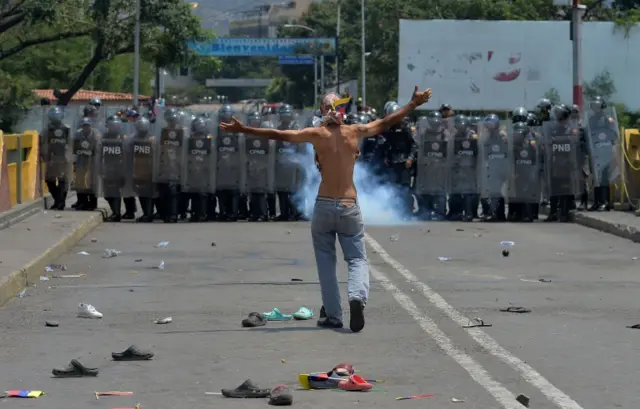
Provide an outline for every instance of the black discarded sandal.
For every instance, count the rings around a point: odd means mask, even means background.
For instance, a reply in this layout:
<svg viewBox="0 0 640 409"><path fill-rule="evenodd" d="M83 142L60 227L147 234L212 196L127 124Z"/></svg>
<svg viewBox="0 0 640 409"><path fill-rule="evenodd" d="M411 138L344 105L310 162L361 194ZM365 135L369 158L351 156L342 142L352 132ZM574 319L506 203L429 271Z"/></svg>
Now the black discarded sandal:
<svg viewBox="0 0 640 409"><path fill-rule="evenodd" d="M633 324L635 325L626 326L626 328L633 329L640 329L640 324Z"/></svg>
<svg viewBox="0 0 640 409"><path fill-rule="evenodd" d="M240 385L234 389L222 389L221 392L224 397L231 398L265 398L270 396L271 392L269 389L262 389L257 386L249 379L248 379Z"/></svg>
<svg viewBox="0 0 640 409"><path fill-rule="evenodd" d="M53 369L52 374L56 377L62 378L79 377L95 377L99 374L99 369L95 368L90 368L83 366L77 359L73 359L66 368L58 369Z"/></svg>
<svg viewBox="0 0 640 409"><path fill-rule="evenodd" d="M258 327L266 325L267 321L261 313L256 312L253 312L249 313L248 318L243 319L241 323L242 327L249 328Z"/></svg>
<svg viewBox="0 0 640 409"><path fill-rule="evenodd" d="M291 406L293 401L292 394L290 388L286 385L279 385L271 390L269 400L269 404L273 406Z"/></svg>
<svg viewBox="0 0 640 409"><path fill-rule="evenodd" d="M470 320L469 324L462 327L464 328L468 328L485 327L492 327L492 324L485 324L483 320L479 318L475 318L471 320Z"/></svg>
<svg viewBox="0 0 640 409"><path fill-rule="evenodd" d="M519 313L530 313L531 311L532 310L522 307L512 307L514 306L498 310L502 312Z"/></svg>
<svg viewBox="0 0 640 409"><path fill-rule="evenodd" d="M139 349L136 345L132 345L127 349L120 353L112 353L113 360L118 361L136 361L149 360L154 357L154 353L152 352Z"/></svg>

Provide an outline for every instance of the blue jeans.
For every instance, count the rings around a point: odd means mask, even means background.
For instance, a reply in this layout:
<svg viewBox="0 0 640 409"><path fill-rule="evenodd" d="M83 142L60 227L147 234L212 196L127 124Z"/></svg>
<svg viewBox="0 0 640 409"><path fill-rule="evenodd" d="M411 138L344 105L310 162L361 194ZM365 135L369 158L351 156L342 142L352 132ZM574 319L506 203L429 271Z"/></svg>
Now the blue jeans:
<svg viewBox="0 0 640 409"><path fill-rule="evenodd" d="M338 199L318 198L315 204L311 225L312 238L323 302L327 316L335 319L342 320L343 314L336 268L336 251L335 240L337 234L348 268L348 300L358 299L366 303L369 291L369 271L364 239L364 225L361 212L357 203L346 203Z"/></svg>

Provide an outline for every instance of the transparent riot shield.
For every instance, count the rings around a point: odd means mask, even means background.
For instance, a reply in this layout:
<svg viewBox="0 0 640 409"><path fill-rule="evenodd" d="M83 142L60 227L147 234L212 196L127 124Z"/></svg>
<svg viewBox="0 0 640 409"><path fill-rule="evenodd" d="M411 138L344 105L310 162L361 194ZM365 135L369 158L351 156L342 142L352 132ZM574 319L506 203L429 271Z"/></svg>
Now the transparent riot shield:
<svg viewBox="0 0 640 409"><path fill-rule="evenodd" d="M132 193L140 199L142 207L145 207L144 199L155 199L158 195L156 186L158 165L159 150L159 138L152 131L147 135L134 135L130 142L131 150L131 183Z"/></svg>
<svg viewBox="0 0 640 409"><path fill-rule="evenodd" d="M163 116L156 119L160 124L158 161L156 182L160 184L169 185L182 185L184 176L183 171L185 163L186 142L188 139L188 128L182 125L181 118L178 118L178 122L174 124L167 124Z"/></svg>
<svg viewBox="0 0 640 409"><path fill-rule="evenodd" d="M415 189L415 193L419 195L446 195L449 188L451 164L449 152L450 136L447 128L437 131L429 128L427 119L424 118L419 121L417 128L418 140L418 150L416 174Z"/></svg>
<svg viewBox="0 0 640 409"><path fill-rule="evenodd" d="M223 131L217 123L216 137L214 143L216 150L215 154L216 166L215 175L216 173L216 190L244 191L246 177L245 168L246 170L245 147L245 135L241 134L236 134ZM245 118L237 118L241 121Z"/></svg>
<svg viewBox="0 0 640 409"><path fill-rule="evenodd" d="M101 138L101 134L95 126L93 122L85 122L79 121L78 126L73 137L72 152L74 159L74 169L73 188L78 193L100 195L99 186L99 158Z"/></svg>
<svg viewBox="0 0 640 409"><path fill-rule="evenodd" d="M197 194L209 194L215 192L215 175L216 165L215 161L213 137L210 133L204 134L192 133L187 140L187 148L184 172L185 176L183 188L183 192Z"/></svg>
<svg viewBox="0 0 640 409"><path fill-rule="evenodd" d="M125 151L127 147L127 135L109 136L103 136L100 145L99 158L101 191L102 195L106 198L122 197L124 192L126 177L126 156Z"/></svg>
<svg viewBox="0 0 640 409"><path fill-rule="evenodd" d="M57 181L59 185L64 185L67 190L72 179L73 167L72 149L73 141L73 131L71 127L65 123L64 118L61 123L49 123L45 115L45 121L43 125L43 130L40 136L40 147L41 151L40 156L43 160L45 170L44 175L45 181Z"/></svg>
<svg viewBox="0 0 640 409"><path fill-rule="evenodd" d="M245 191L248 193L273 193L274 189L275 159L275 141L271 141L265 138L251 135L245 135L245 155L246 165L245 169L246 177L246 182ZM262 127L274 127L272 121L268 120L262 123Z"/></svg>
<svg viewBox="0 0 640 409"><path fill-rule="evenodd" d="M508 136L509 172L508 187L507 196L510 203L519 203L534 204L539 203L541 194L540 149L540 141L536 136L540 134L536 130L527 128L529 132L511 128L513 129Z"/></svg>
<svg viewBox="0 0 640 409"><path fill-rule="evenodd" d="M482 198L496 198L505 197L508 178L509 166L509 157L508 135L511 131L511 124L507 124L506 130L499 129L491 130L484 126L479 126L479 157L480 161L479 168L479 192Z"/></svg>
<svg viewBox="0 0 640 409"><path fill-rule="evenodd" d="M578 194L580 186L579 145L579 129L577 123L569 121L564 122L554 121L550 121L543 124L545 165L545 172L547 180L547 188L549 196L574 196Z"/></svg>
<svg viewBox="0 0 640 409"><path fill-rule="evenodd" d="M588 150L594 187L604 187L608 186L612 183L614 178L611 167L614 156L615 146L620 143L619 127L615 107L610 105L598 112L588 108L585 113L585 122Z"/></svg>
<svg viewBox="0 0 640 409"><path fill-rule="evenodd" d="M461 195L478 194L478 155L479 151L478 142L478 135L470 129L460 130L450 127L450 133L453 139L448 146L451 165L451 172L449 193Z"/></svg>

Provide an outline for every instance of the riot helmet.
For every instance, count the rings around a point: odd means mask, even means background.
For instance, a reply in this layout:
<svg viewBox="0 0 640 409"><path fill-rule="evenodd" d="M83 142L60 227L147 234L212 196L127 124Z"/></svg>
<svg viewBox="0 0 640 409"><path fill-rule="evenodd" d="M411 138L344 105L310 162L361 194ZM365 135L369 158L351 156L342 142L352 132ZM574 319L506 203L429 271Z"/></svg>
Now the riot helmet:
<svg viewBox="0 0 640 409"><path fill-rule="evenodd" d="M180 119L178 111L174 108L169 108L165 111L164 116L164 118L167 124L170 125L176 125L179 123Z"/></svg>
<svg viewBox="0 0 640 409"><path fill-rule="evenodd" d="M512 115L512 122L513 124L520 123L525 123L527 120L528 111L523 107L518 107L513 110Z"/></svg>
<svg viewBox="0 0 640 409"><path fill-rule="evenodd" d="M97 108L95 106L88 104L90 105L86 105L83 109L83 117L88 118L94 118L97 116L98 112Z"/></svg>
<svg viewBox="0 0 640 409"><path fill-rule="evenodd" d="M201 113L200 112L199 116L206 119L210 119L210 117L209 113L205 112Z"/></svg>
<svg viewBox="0 0 640 409"><path fill-rule="evenodd" d="M385 104L384 108L384 112L383 110L384 117L386 117L397 111L400 108L397 102L393 101L389 101Z"/></svg>
<svg viewBox="0 0 640 409"><path fill-rule="evenodd" d="M370 122L371 117L367 115L360 113L362 114L357 114L357 123L362 124L366 124Z"/></svg>
<svg viewBox="0 0 640 409"><path fill-rule="evenodd" d="M549 99L544 98L539 100L536 106L536 113L538 117L542 122L547 121L550 119L550 113L552 106L552 105Z"/></svg>
<svg viewBox="0 0 640 409"><path fill-rule="evenodd" d="M322 111L320 109L316 109L318 110L314 111L314 116L317 118L322 118Z"/></svg>
<svg viewBox="0 0 640 409"><path fill-rule="evenodd" d="M484 118L483 123L484 127L491 131L498 131L500 126L500 121L499 117L495 114L494 115L493 113L488 115Z"/></svg>
<svg viewBox="0 0 640 409"><path fill-rule="evenodd" d="M98 110L101 107L102 103L100 98L95 98L95 97L90 99L89 104L90 105L94 107Z"/></svg>
<svg viewBox="0 0 640 409"><path fill-rule="evenodd" d="M464 115L456 115L454 118L454 126L457 131L462 132L467 131L469 127L469 123L468 118Z"/></svg>
<svg viewBox="0 0 640 409"><path fill-rule="evenodd" d="M142 116L141 116L136 120L135 124L135 128L138 136L145 136L149 133L150 129L150 122L146 117Z"/></svg>
<svg viewBox="0 0 640 409"><path fill-rule="evenodd" d="M207 132L207 124L205 118L199 117L196 118L191 121L191 129L192 133L197 134L206 134Z"/></svg>
<svg viewBox="0 0 640 409"><path fill-rule="evenodd" d="M443 103L439 109L439 113L440 112L443 118L448 118L452 116L453 115L453 111L451 105L445 103L444 105Z"/></svg>
<svg viewBox="0 0 640 409"><path fill-rule="evenodd" d="M513 134L517 136L521 136L524 137L528 135L529 133L529 128L526 122L522 121L523 122L517 122L513 124Z"/></svg>
<svg viewBox="0 0 640 409"><path fill-rule="evenodd" d="M81 121L81 127L82 133L84 136L88 136L91 134L92 128L92 119L88 117L83 117Z"/></svg>
<svg viewBox="0 0 640 409"><path fill-rule="evenodd" d="M531 127L540 126L540 123L537 116L532 112L529 112L527 115L527 122L526 120L527 125Z"/></svg>
<svg viewBox="0 0 640 409"><path fill-rule="evenodd" d="M476 132L478 131L478 126L482 121L480 117L476 116L471 116L473 117L469 117L469 125L472 130Z"/></svg>
<svg viewBox="0 0 640 409"><path fill-rule="evenodd" d="M293 112L292 107L288 104L283 104L279 107L278 111L278 115L279 114L281 118L284 117L293 117Z"/></svg>
<svg viewBox="0 0 640 409"><path fill-rule="evenodd" d="M247 117L247 124L252 127L260 127L262 122L262 119L260 114L257 110L253 112L249 113Z"/></svg>
<svg viewBox="0 0 640 409"><path fill-rule="evenodd" d="M443 118L441 113L437 111L431 111L427 116L427 129L430 131L435 132L439 132L443 130Z"/></svg>
<svg viewBox="0 0 640 409"><path fill-rule="evenodd" d="M559 104L561 105L555 105L552 109L551 113L552 115L552 119L554 119L558 121L563 121L569 119L571 112L569 108L565 105L563 104Z"/></svg>
<svg viewBox="0 0 640 409"><path fill-rule="evenodd" d="M122 122L120 118L118 116L112 115L107 118L106 123L106 134L113 135L119 135L121 134Z"/></svg>
<svg viewBox="0 0 640 409"><path fill-rule="evenodd" d="M60 107L56 106L51 108L50 108L47 114L48 120L50 125L54 125L57 126L61 125L64 117L64 112Z"/></svg>
<svg viewBox="0 0 640 409"><path fill-rule="evenodd" d="M360 119L358 115L353 113L351 113L347 115L345 119L345 124L350 125L356 124L360 123L359 120Z"/></svg>
<svg viewBox="0 0 640 409"><path fill-rule="evenodd" d="M230 123L234 114L232 106L228 104L226 104L222 106L218 112L218 118L219 122L221 122Z"/></svg>
<svg viewBox="0 0 640 409"><path fill-rule="evenodd" d="M597 113L601 112L605 107L606 109L606 103L602 97L598 96L597 96L590 102L590 106L591 110Z"/></svg>
<svg viewBox="0 0 640 409"><path fill-rule="evenodd" d="M377 110L375 108L371 108L370 110L370 114L374 119L377 118L378 114L377 115Z"/></svg>
<svg viewBox="0 0 640 409"><path fill-rule="evenodd" d="M574 104L571 107L571 118L577 120L581 119L580 118L580 109L578 105Z"/></svg>

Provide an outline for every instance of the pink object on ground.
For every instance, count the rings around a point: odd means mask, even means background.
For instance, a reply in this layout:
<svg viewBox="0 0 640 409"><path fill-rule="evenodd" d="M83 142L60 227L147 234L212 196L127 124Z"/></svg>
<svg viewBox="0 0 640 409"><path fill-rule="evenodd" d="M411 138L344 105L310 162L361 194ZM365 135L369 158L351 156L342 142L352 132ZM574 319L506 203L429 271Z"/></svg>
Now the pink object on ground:
<svg viewBox="0 0 640 409"><path fill-rule="evenodd" d="M348 391L367 391L372 389L372 384L366 381L365 379L358 375L352 375L347 379L343 380L339 382L339 388Z"/></svg>

